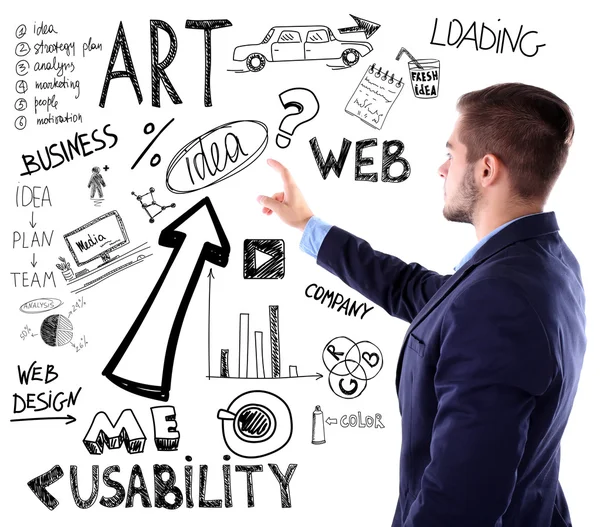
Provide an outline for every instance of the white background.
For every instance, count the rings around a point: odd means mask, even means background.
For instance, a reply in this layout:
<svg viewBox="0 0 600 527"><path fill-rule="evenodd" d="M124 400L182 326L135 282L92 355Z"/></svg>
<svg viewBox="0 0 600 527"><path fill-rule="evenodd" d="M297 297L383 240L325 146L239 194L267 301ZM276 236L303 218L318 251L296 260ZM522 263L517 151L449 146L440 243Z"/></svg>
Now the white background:
<svg viewBox="0 0 600 527"><path fill-rule="evenodd" d="M307 525L389 525L396 505L401 436L394 382L397 356L407 324L376 308L361 321L330 310L304 295L306 286L315 282L361 303L362 299L297 249L300 233L261 213L255 197L281 190L279 176L265 164L270 156L288 165L316 215L369 240L374 247L447 274L477 240L472 226L447 222L442 215L442 180L437 174L455 118L455 101L463 93L499 82L516 81L542 86L564 99L573 109L577 129L570 156L545 210L555 210L562 235L579 260L587 294L588 348L577 396L563 440L560 478L575 527L596 526L598 497L597 408L599 285L595 268L597 249L596 123L598 118L595 26L585 2L403 2L351 2L335 5L306 2L148 2L136 5L119 2L18 2L2 18L2 134L4 155L0 284L2 288L3 359L1 396L4 476L2 480L4 516L25 525L58 525L138 522L152 527L169 521L215 525ZM375 342L385 356L384 370L355 401L339 399L330 391L326 380L236 381L207 380L207 264L189 309L176 357L169 405L175 406L181 439L178 452L159 453L153 443L151 407L160 404L119 390L100 374L126 333L171 251L157 245L159 231L204 196L210 197L232 246L227 268L213 267L211 350L236 349L239 312L250 313L251 330L267 331L268 305L280 305L282 366L297 365L301 374L327 373L320 358L324 345L336 335ZM78 465L82 495L89 493L92 464L121 466L120 482L126 487L132 464L140 464L154 504L152 464L167 463L174 468L181 489L186 455L209 467L207 498L223 499L221 466L227 451L215 413L250 388L272 390L288 402L294 417L294 436L282 451L253 463L264 465L263 474L254 474L255 508L246 508L244 473L233 473L233 509L204 510L197 507L197 467L194 480L194 508L173 510L143 509L137 497L134 507L76 509L68 482L69 465ZM56 312L66 315L79 296L71 294L55 264L68 253L61 235L110 210L119 210L132 242L151 244L153 258L83 293L86 306L71 316L77 339L84 335L89 345L77 353L72 347L50 348L37 337L18 337L26 323L36 331L45 315L24 315L17 307L33 298L56 297L65 302ZM15 130L15 27L26 23L30 45L40 40L31 33L34 21L55 25L58 40L77 41L76 72L68 75L81 81L81 96L76 102L68 92L57 92L61 110L82 113L83 124L36 126L33 111L34 90L29 91L28 128ZM262 72L238 74L226 70L238 67L231 59L234 46L259 42L273 25L327 25L334 30L354 24L349 13L380 23L382 28L369 40L375 50L355 67L334 72L324 62L268 63ZM209 189L186 195L171 194L164 185L167 162L186 142L222 124L239 119L256 119L268 125L270 136L266 152L249 168ZM379 132L343 111L367 65L374 62L405 76L406 85ZM120 139L116 147L22 178L21 155L108 124ZM534 58L511 52L477 51L469 40L458 47L430 45L435 19L439 18L436 41L444 42L449 22L456 17L466 30L474 21L494 29L537 31L527 42L545 44ZM81 442L95 413L105 411L114 419L125 408L133 409L148 439L144 453L131 456L123 448L92 457ZM355 141L376 136L379 146L366 150L380 173L382 141L401 139L412 170L408 180L398 184L354 181ZM175 107L161 87L161 108L151 107L150 19L164 20L177 32L178 53L167 72L184 103ZM13 423L13 393L74 390L83 387L76 405L60 414L42 412L28 416L74 414L77 422L47 421ZM245 238L283 238L286 244L285 279L256 281L242 279L242 243ZM286 113L277 94L291 87L307 87L316 93L322 109L314 120L298 128L286 151L275 146L276 131ZM123 22L144 100L138 105L130 82L122 78L112 81L104 110L97 105L119 20ZM53 205L35 209L36 230L55 231L50 248L12 248L13 231L30 232L31 208L15 206L15 189L23 184L49 187ZM440 96L430 100L415 99L411 91L406 56L398 63L394 57L402 46L418 57L441 60ZM311 446L311 413L320 404L326 416L382 413L385 430L328 427L326 444ZM212 31L212 108L203 106L204 62L203 32L184 29L186 19L230 19L232 27ZM321 178L307 142L316 135L325 157L330 148L337 157L344 137L353 143L341 177ZM61 504L51 513L31 493L26 482L59 463L66 476L48 489ZM38 271L55 271L57 288L14 288L10 271L34 271L29 263L35 251ZM60 377L49 386L20 386L16 368L34 362L54 365ZM292 509L280 508L278 486L266 463L299 464L291 483ZM103 206L94 208L86 187L92 166L109 165ZM150 223L131 192L144 193L152 185L160 204L177 203ZM133 172L130 167L149 140L141 131L148 121L162 127L172 116L175 120ZM81 58L81 44L90 37L104 48ZM152 153L161 152L163 162L155 169L148 165ZM230 465L246 463L233 454ZM147 349L153 350L152 336L148 336Z"/></svg>

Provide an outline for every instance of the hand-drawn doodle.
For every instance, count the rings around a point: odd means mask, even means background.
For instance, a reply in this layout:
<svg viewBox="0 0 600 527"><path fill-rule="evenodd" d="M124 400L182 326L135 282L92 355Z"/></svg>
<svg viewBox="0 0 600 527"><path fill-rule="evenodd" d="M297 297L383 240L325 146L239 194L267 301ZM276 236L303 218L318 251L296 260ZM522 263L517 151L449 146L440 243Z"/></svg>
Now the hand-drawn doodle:
<svg viewBox="0 0 600 527"><path fill-rule="evenodd" d="M185 25L186 29L203 29L205 38L204 42L205 56L205 75L204 98L204 106L208 107L212 106L211 89L210 80L211 74L212 56L211 49L212 51L211 31L215 29L232 26L231 21L224 19L226 20L187 20Z"/></svg>
<svg viewBox="0 0 600 527"><path fill-rule="evenodd" d="M204 189L230 177L248 167L262 154L268 143L268 130L265 124L259 121L246 120L230 122L213 129L187 143L172 159L166 171L166 186L173 193L184 194ZM185 167L178 171L174 171L178 164L185 157ZM220 148L225 149L225 155L221 152ZM234 165L228 166L230 162Z"/></svg>
<svg viewBox="0 0 600 527"><path fill-rule="evenodd" d="M155 444L158 451L172 451L177 450L180 438L180 433L176 429L177 425L175 408L172 406L160 406L151 408L152 417L154 430Z"/></svg>
<svg viewBox="0 0 600 527"><path fill-rule="evenodd" d="M207 276L208 280L208 311L207 334L207 346L208 378L211 379L211 303L212 281L214 277L211 267ZM220 377L229 377L228 360L228 350L221 350ZM225 355L225 361L223 361L223 355Z"/></svg>
<svg viewBox="0 0 600 527"><path fill-rule="evenodd" d="M409 177L411 169L408 161L402 155L404 151L404 143L399 140L383 141L382 156L382 182L398 183L404 181ZM326 161L324 161L316 136L310 140L310 146L318 168L324 180L326 180L332 167L335 174L339 179L352 143L344 138L338 161L330 150ZM378 172L363 173L360 167L373 165L373 158L363 156L363 149L377 145L377 138L371 138L357 141L355 153L355 181L378 182ZM399 162L403 168L401 174L391 176L391 166Z"/></svg>
<svg viewBox="0 0 600 527"><path fill-rule="evenodd" d="M411 59L408 64L409 68L409 73L413 90L414 96L418 98L428 99L437 97L439 93L440 63L439 59L415 59L409 51L403 47L398 53L396 60L399 60L405 54Z"/></svg>
<svg viewBox="0 0 600 527"><path fill-rule="evenodd" d="M381 26L377 23L366 20L350 14L350 15L355 21L357 25L356 26L341 28L337 30L342 34L348 33L363 32L365 33L365 38L369 39Z"/></svg>
<svg viewBox="0 0 600 527"><path fill-rule="evenodd" d="M245 458L257 458L266 456L282 449L291 439L293 428L292 414L289 407L285 401L271 392L256 390L243 393L232 401L226 410L222 409L218 411L217 418L221 420L224 441L228 448L235 454Z"/></svg>
<svg viewBox="0 0 600 527"><path fill-rule="evenodd" d="M77 312L83 308L87 303L84 299L83 294L81 297L77 298L73 301L72 300L72 305L71 309L68 314L67 318L70 318L72 314L76 313Z"/></svg>
<svg viewBox="0 0 600 527"><path fill-rule="evenodd" d="M54 314L45 318L42 323L40 329L40 334L43 341L49 346L62 346L69 343L73 337L73 326L69 319L60 314Z"/></svg>
<svg viewBox="0 0 600 527"><path fill-rule="evenodd" d="M177 51L177 38L175 32L169 24L161 20L150 20L150 40L152 105L160 108L160 83L162 82L173 104L181 104L182 102L165 71L168 66L173 62ZM99 106L104 108L110 82L116 78L129 78L137 97L138 105L142 103L143 98L133 63L122 21L121 20L115 39L102 89ZM167 34L169 43L169 50L163 60L159 62L159 40L158 29L162 30ZM119 50L121 49L125 70L113 71Z"/></svg>
<svg viewBox="0 0 600 527"><path fill-rule="evenodd" d="M393 72L390 76L388 69L384 73L381 68L373 64L368 67L354 92L347 103L345 110L349 114L357 117L370 126L379 130L382 128L386 118L392 106L400 94L404 86L401 78L397 78Z"/></svg>
<svg viewBox="0 0 600 527"><path fill-rule="evenodd" d="M143 453L146 441L146 436L135 415L131 409L125 409L121 413L114 424L104 411L99 412L95 415L83 441L89 453L94 455L103 453L105 444L110 449L120 448L124 443L128 454ZM173 406L158 406L150 408L152 416L155 443L157 451L176 451L179 444L180 433L177 429L176 412Z"/></svg>
<svg viewBox="0 0 600 527"><path fill-rule="evenodd" d="M322 305L326 305L325 302L328 301L327 307L331 309L335 309L339 312L343 312L347 316L352 316L357 317L362 310L360 317L361 321L367 313L374 309L374 305L368 308L366 302L359 304L355 301L350 302L350 298L344 299L344 296L340 293L327 289L315 283L311 283L305 290L305 296L320 302Z"/></svg>
<svg viewBox="0 0 600 527"><path fill-rule="evenodd" d="M311 443L314 445L324 444L326 442L325 433L324 418L323 413L320 406L318 405L314 409L312 416L312 438Z"/></svg>
<svg viewBox="0 0 600 527"><path fill-rule="evenodd" d="M232 501L231 478L231 469L229 465L222 465L223 472L224 494L225 507L228 508L232 507ZM224 461L230 461L230 455L224 455L223 458Z"/></svg>
<svg viewBox="0 0 600 527"><path fill-rule="evenodd" d="M107 69L104 83L102 88L99 106L104 108L111 81L117 78L128 78L133 86L137 99L138 103L141 104L143 98L129 48L124 28L122 21L120 21ZM119 51L121 49L125 70L114 71L114 68Z"/></svg>
<svg viewBox="0 0 600 527"><path fill-rule="evenodd" d="M15 203L16 207L26 207L41 208L45 206L52 207L52 203L49 186L45 185L43 186L33 185L17 184L15 196ZM34 229L38 222L34 222L34 212L32 209L32 215L29 224Z"/></svg>
<svg viewBox="0 0 600 527"><path fill-rule="evenodd" d="M133 170L151 147L164 131L167 127L171 125L175 118L173 118L165 124L161 129L152 139L144 149L130 168ZM144 125L144 134L149 135L155 132L155 125L151 122ZM150 166L155 167L160 163L161 159L160 154L153 154L150 160Z"/></svg>
<svg viewBox="0 0 600 527"><path fill-rule="evenodd" d="M220 372L220 377L225 377L225 378L229 377L229 349L221 349Z"/></svg>
<svg viewBox="0 0 600 527"><path fill-rule="evenodd" d="M148 214L150 223L155 223L155 217L168 208L173 208L177 205L175 203L165 206L157 204L154 198L154 187L150 187L149 192L145 194L139 195L132 191L131 194L134 195L139 202L143 210ZM148 209L153 206L160 208L155 214L151 214ZM150 203L143 203L143 198L150 195Z"/></svg>
<svg viewBox="0 0 600 527"><path fill-rule="evenodd" d="M150 20L150 34L151 64L152 106L156 107L160 107L160 83L162 82L167 93L174 104L181 104L182 101L171 82L165 71L174 60L177 50L177 38L174 30L169 24L161 20ZM158 29L162 30L167 34L169 43L169 50L163 59L159 63L159 40Z"/></svg>
<svg viewBox="0 0 600 527"><path fill-rule="evenodd" d="M74 349L77 352L86 347L87 347L88 343L87 339L86 338L84 334L79 340L79 341L78 345L72 342L70 344Z"/></svg>
<svg viewBox="0 0 600 527"><path fill-rule="evenodd" d="M414 61L409 62L409 71L414 95L418 98L429 99L439 97L440 62L438 59L419 59L420 70Z"/></svg>
<svg viewBox="0 0 600 527"><path fill-rule="evenodd" d="M77 266L80 267L95 260L101 260L100 264L93 270L84 268L74 273L70 272L70 265L64 258L60 257L61 263L56 265L62 272L69 285L73 285L85 279L84 285L77 285L73 292L77 293L94 286L116 274L143 262L152 253L138 254L148 249L146 242L120 254L114 254L115 251L129 244L130 240L121 217L117 211L111 211L92 220L72 231L64 235L65 242ZM88 279L95 275L93 279Z"/></svg>
<svg viewBox="0 0 600 527"><path fill-rule="evenodd" d="M54 465L50 470L31 480L27 484L32 491L45 506L50 510L54 510L59 504L58 500L51 495L46 489L46 488L59 480L63 477L64 473L62 469L59 465Z"/></svg>
<svg viewBox="0 0 600 527"><path fill-rule="evenodd" d="M244 279L283 279L285 271L285 249L284 240L278 239L245 239L243 246L243 275Z"/></svg>
<svg viewBox="0 0 600 527"><path fill-rule="evenodd" d="M339 425L343 428L353 428L357 427L360 428L386 428L381 421L383 415L377 413L373 416L369 415L363 416L361 411L359 411L355 414L347 414L342 416L339 420ZM329 426L338 424L338 418L327 417L325 421Z"/></svg>
<svg viewBox="0 0 600 527"><path fill-rule="evenodd" d="M91 271L85 268L75 273L75 278L69 281L69 285L75 285L75 289L72 290L73 293L78 293L95 286L117 274L136 265L143 263L149 257L153 254L148 252L141 254L141 252L150 250L148 244L145 242L121 254L116 257L112 257L108 262L100 264L96 269ZM82 280L84 284L79 284Z"/></svg>
<svg viewBox="0 0 600 527"><path fill-rule="evenodd" d="M179 337L186 313L205 262L209 262L222 267L227 266L230 250L230 246L220 222L209 198L205 197L160 232L158 244L163 247L172 248L173 252L147 300L122 342L102 372L108 379L121 388L141 396L161 400L168 400L170 391L172 370ZM158 349L159 353L165 353L159 384L141 382L135 379L129 379L116 374L115 370L129 348L141 346L142 357L146 357L148 349L134 340L145 320L150 319L149 315L153 307L160 310L161 330L169 334L159 335L157 328L150 328L155 334L153 338L155 342L160 342L166 349ZM190 247L191 251L196 252L200 250L190 275L171 277L170 288L161 289L168 277L170 271L188 236L183 230L177 230L201 210L207 211L219 241L219 246L206 242ZM182 287L187 276L190 277L184 291L177 295L177 290ZM173 305L173 299L181 298L179 306ZM139 368L143 368L144 364L140 358ZM145 373L137 370L134 375ZM161 336L165 337L166 343L161 341ZM169 329L169 320L173 321ZM164 299L165 290L168 298Z"/></svg>
<svg viewBox="0 0 600 527"><path fill-rule="evenodd" d="M177 38L174 30L169 24L161 20L150 20L151 83L152 89L152 106L160 108L160 83L162 82L173 104L181 104L182 101L165 71L172 64L177 52ZM132 84L139 104L141 104L143 98L124 30L123 23L120 22L108 65L99 103L100 107L105 107L108 91L111 81L117 78L128 78ZM186 20L185 29L200 29L204 31L205 39L205 71L204 106L211 106L210 76L211 72L212 54L211 31L223 27L229 27L233 24L228 20ZM159 40L158 29L163 30L166 34L169 44L169 50L163 60L159 62ZM119 51L122 50L123 62L126 70L113 71Z"/></svg>
<svg viewBox="0 0 600 527"><path fill-rule="evenodd" d="M279 378L281 375L280 341L279 328L279 306L273 305L269 307L269 324L271 348L271 374L273 378ZM240 336L241 334L241 324L240 326ZM241 352L241 346L240 348L240 354ZM241 336L240 341L241 343Z"/></svg>
<svg viewBox="0 0 600 527"><path fill-rule="evenodd" d="M509 48L514 53L518 50L526 57L532 57L536 55L541 47L547 46L544 44L534 44L536 50L530 53L523 49L523 43L529 35L539 34L537 31L531 31L523 32L523 25L521 25L517 35L511 36L510 32L505 28L495 30L488 26L483 22L479 31L479 38L477 38L478 30L476 21L473 22L463 34L463 25L458 19L454 18L449 22L446 42L434 42L438 22L438 18L436 17L430 44L441 46L456 46L457 50L465 41L473 42L476 51L495 49L495 53L504 53L505 43L507 38L509 42ZM490 45L484 46L484 33L488 35L486 44L489 44L489 34L493 39ZM452 43L451 38L455 36L454 27L458 27L458 36Z"/></svg>
<svg viewBox="0 0 600 527"><path fill-rule="evenodd" d="M290 481L297 467L297 464L289 464L284 476L280 470L277 464L273 464L269 463L268 465L280 485L281 504L282 508L291 508L291 496L289 486Z"/></svg>
<svg viewBox="0 0 600 527"><path fill-rule="evenodd" d="M325 366L329 372L329 385L332 391L340 398L351 399L358 397L365 389L367 385L367 381L373 379L381 370L383 366L383 356L379 348L369 341L361 341L356 343L347 337L341 336L333 339L325 345L322 356Z"/></svg>
<svg viewBox="0 0 600 527"><path fill-rule="evenodd" d="M340 177L349 151L352 144L348 139L344 138L338 159L336 159L332 151L329 151L326 162L324 159L316 137L313 137L309 142L315 161L323 179L326 180L332 168L337 177Z"/></svg>
<svg viewBox="0 0 600 527"><path fill-rule="evenodd" d="M69 414L65 416L46 417L24 418L19 418L11 419L10 422L34 421L49 420L64 420L67 425L72 423L76 421L75 417Z"/></svg>
<svg viewBox="0 0 600 527"><path fill-rule="evenodd" d="M17 393L13 393L13 414L20 414L31 411L36 413L43 412L49 413L54 412L61 413L65 408L69 409L76 406L82 387L74 391L50 390L46 391L45 387L57 380L60 377L53 364L38 365L35 360L27 366L17 365L17 372L20 385L34 390L33 386L44 385L44 391L32 391ZM67 424L74 421L75 417L67 416L54 417L26 418L14 419L14 421L45 420L55 419L68 420Z"/></svg>
<svg viewBox="0 0 600 527"><path fill-rule="evenodd" d="M78 156L87 157L106 148L111 149L118 143L118 136L108 130L111 125L107 124L101 128L94 129L91 133L82 133L76 132L72 139L67 139L52 143L50 146L46 146L35 150L35 155L29 154L22 154L21 157L26 170L19 175L23 176L33 174L41 170L48 171L61 166L66 162L74 161ZM99 133L101 129L103 133Z"/></svg>
<svg viewBox="0 0 600 527"><path fill-rule="evenodd" d="M317 97L311 90L304 88L291 88L279 94L280 100L285 109L294 108L296 112L286 115L282 120L279 127L280 132L276 137L276 143L279 148L287 148L291 142L291 137L299 126L314 119L318 113L320 106Z"/></svg>
<svg viewBox="0 0 600 527"><path fill-rule="evenodd" d="M78 267L97 259L101 259L103 263L108 263L111 258L111 253L129 243L129 239L123 221L117 211L111 211L92 220L72 231L64 235L65 242Z"/></svg>
<svg viewBox="0 0 600 527"><path fill-rule="evenodd" d="M26 324L20 334L20 338L24 341L28 336L34 337L38 335L39 334L34 334L31 328L27 325Z"/></svg>
<svg viewBox="0 0 600 527"><path fill-rule="evenodd" d="M56 266L62 273L64 278L67 282L75 277L74 273L69 262L63 257L59 257L60 263L56 264Z"/></svg>
<svg viewBox="0 0 600 527"><path fill-rule="evenodd" d="M92 170L92 174L89 180L87 187L90 188L90 199L94 199L97 192L98 194L98 200L103 199L103 192L102 187L106 187L106 184L100 172L100 168L96 166Z"/></svg>
<svg viewBox="0 0 600 527"><path fill-rule="evenodd" d="M26 248L51 246L54 230L51 230L49 237L45 230L39 236L37 231L34 231L30 241L28 238L28 233L24 231L15 230L17 231L13 231L13 239L12 244L13 248L19 247L20 248Z"/></svg>
<svg viewBox="0 0 600 527"><path fill-rule="evenodd" d="M18 308L21 312L29 314L37 314L52 310L58 307L64 303L61 300L56 298L38 298L24 303Z"/></svg>
<svg viewBox="0 0 600 527"><path fill-rule="evenodd" d="M118 449L124 444L128 454L143 453L146 441L146 437L134 413L131 409L125 409L121 413L114 424L105 412L100 411L95 415L83 440L84 445L90 454L97 455L104 453L104 445L111 449Z"/></svg>
<svg viewBox="0 0 600 527"><path fill-rule="evenodd" d="M252 474L256 472L262 472L262 465L235 465L235 472L246 472L247 488L247 504L248 508L254 507L254 496L253 479Z"/></svg>
<svg viewBox="0 0 600 527"><path fill-rule="evenodd" d="M89 498L82 500L79 490L78 468L76 464L70 466L70 488L74 504L80 509L88 509L98 501L103 507L114 508L124 503L127 509L135 505L135 496L139 494L141 506L146 509L152 507L151 497L140 465L134 464L131 469L127 489L118 481L111 478L112 473L121 473L119 465L110 465L104 469L102 479L107 488L112 489L111 497L103 496L98 500L100 465L91 465L91 489ZM154 464L152 468L154 484L154 507L175 510L183 505L185 492L186 509L194 507L193 465L185 465L184 490L176 485L176 472L169 464ZM206 499L206 492L209 466L201 464L199 468L198 489L198 508L222 508L224 503L225 508L233 507L231 476L231 466L227 464L222 466L223 476L224 499ZM53 510L60 504L45 488L61 479L64 474L61 465L55 465L52 469L29 481L28 485L34 494L48 509ZM284 475L277 464L269 463L268 467L278 483L280 499L282 508L291 508L290 483L298 464L289 464ZM234 465L235 473L246 473L246 507L254 507L255 492L253 482L253 474L263 473L263 465ZM226 455L222 458L229 462L230 456ZM186 456L186 461L191 463L191 456Z"/></svg>
<svg viewBox="0 0 600 527"><path fill-rule="evenodd" d="M71 465L70 470L70 484L73 498L76 506L81 509L88 509L94 504L97 499L99 492L99 465L92 465L92 487L90 496L86 499L82 499L79 490L78 467L75 465Z"/></svg>
<svg viewBox="0 0 600 527"><path fill-rule="evenodd" d="M140 466L136 464L132 467L126 499L126 507L133 507L135 495L140 495L142 506L149 509L152 505L146 483ZM139 485L135 484L139 480Z"/></svg>
<svg viewBox="0 0 600 527"><path fill-rule="evenodd" d="M20 338L24 341L28 336L34 337L38 335L39 334L34 334L31 329L28 325L25 325L23 329L20 334Z"/></svg>
<svg viewBox="0 0 600 527"><path fill-rule="evenodd" d="M322 25L312 25L310 26L278 26L272 27L260 43L237 46L234 51L232 60L245 63L247 69L242 71L258 72L264 68L267 62L276 62L314 60L327 60L340 59L346 68L356 64L362 56L368 55L373 49L372 45L364 41L352 41L338 40L329 27Z"/></svg>
<svg viewBox="0 0 600 527"><path fill-rule="evenodd" d="M237 355L232 355L229 348L220 348L219 365L219 376L210 376L210 330L209 331L209 370L208 378L235 379L259 379L264 380L275 379L310 378L321 379L322 375L318 373L313 375L298 375L297 366L289 365L289 376L281 375L281 348L279 330L279 306L272 304L269 308L269 337L271 350L270 367L265 369L265 363L263 343L263 331L254 331L254 346L252 351L250 343L250 315L246 313L239 313L239 346ZM208 324L210 328L210 306Z"/></svg>

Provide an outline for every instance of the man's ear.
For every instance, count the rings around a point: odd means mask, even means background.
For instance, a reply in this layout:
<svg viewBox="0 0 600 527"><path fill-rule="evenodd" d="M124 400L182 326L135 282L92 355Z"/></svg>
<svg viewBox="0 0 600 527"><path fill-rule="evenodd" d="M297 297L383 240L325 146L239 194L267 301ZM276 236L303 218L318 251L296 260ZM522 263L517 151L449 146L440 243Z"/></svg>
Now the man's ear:
<svg viewBox="0 0 600 527"><path fill-rule="evenodd" d="M480 165L481 183L483 187L487 187L497 183L499 180L503 165L502 161L494 154L485 154L479 163Z"/></svg>

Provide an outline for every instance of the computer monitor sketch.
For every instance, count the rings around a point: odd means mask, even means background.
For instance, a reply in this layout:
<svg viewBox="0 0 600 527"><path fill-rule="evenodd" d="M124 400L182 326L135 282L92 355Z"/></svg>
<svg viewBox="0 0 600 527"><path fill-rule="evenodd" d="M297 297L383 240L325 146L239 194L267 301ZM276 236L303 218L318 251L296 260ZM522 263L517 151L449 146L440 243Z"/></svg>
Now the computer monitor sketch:
<svg viewBox="0 0 600 527"><path fill-rule="evenodd" d="M111 211L94 219L82 226L64 235L64 238L72 256L78 266L85 264L97 258L101 258L104 264L110 261L110 253L129 243L129 239L122 220L117 211Z"/></svg>

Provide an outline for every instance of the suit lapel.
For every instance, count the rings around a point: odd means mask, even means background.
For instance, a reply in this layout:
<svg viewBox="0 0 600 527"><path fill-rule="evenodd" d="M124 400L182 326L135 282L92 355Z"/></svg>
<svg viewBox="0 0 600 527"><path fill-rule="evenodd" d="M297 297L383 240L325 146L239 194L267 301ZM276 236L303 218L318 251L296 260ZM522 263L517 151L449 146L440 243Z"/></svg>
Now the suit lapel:
<svg viewBox="0 0 600 527"><path fill-rule="evenodd" d="M554 211L525 217L509 225L490 238L461 268L444 283L415 317L406 332L401 349L396 374L396 390L398 392L404 352L409 335L432 311L448 294L480 264L495 254L513 243L527 239L552 233L559 230Z"/></svg>

